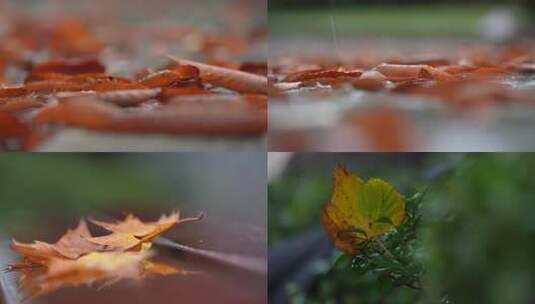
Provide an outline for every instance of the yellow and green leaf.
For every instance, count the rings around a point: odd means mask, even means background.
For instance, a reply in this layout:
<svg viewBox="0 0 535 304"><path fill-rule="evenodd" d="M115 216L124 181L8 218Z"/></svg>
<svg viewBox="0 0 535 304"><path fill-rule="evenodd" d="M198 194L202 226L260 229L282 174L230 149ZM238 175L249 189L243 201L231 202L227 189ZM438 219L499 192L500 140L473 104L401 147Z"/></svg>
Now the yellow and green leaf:
<svg viewBox="0 0 535 304"><path fill-rule="evenodd" d="M359 244L371 240L392 230L401 224L405 216L405 202L399 193L388 183L380 179L374 178L365 182L359 177L350 173L343 166L336 166L333 182L333 189L330 201L324 206L321 221L329 237L336 247L347 255L354 255L358 253Z"/></svg>

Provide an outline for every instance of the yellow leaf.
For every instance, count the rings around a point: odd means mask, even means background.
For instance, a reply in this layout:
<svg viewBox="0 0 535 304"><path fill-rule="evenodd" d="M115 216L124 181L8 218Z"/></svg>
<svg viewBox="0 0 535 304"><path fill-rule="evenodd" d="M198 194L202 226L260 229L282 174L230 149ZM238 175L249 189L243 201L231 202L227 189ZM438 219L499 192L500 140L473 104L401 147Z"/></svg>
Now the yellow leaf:
<svg viewBox="0 0 535 304"><path fill-rule="evenodd" d="M329 237L336 247L347 255L354 255L358 253L358 245L363 242L371 240L390 231L396 226L400 225L405 216L405 202L397 191L388 183L380 179L374 178L365 182L357 176L350 173L342 166L338 166L335 170L332 195L330 201L324 206L321 221Z"/></svg>
<svg viewBox="0 0 535 304"><path fill-rule="evenodd" d="M107 246L107 248L127 250L139 250L142 244L153 240L176 225L188 222L198 221L203 218L203 214L192 218L180 218L180 214L178 211L170 214L169 216L163 215L155 222L143 222L130 213L125 220L114 223L103 222L91 219L91 222L111 232L109 235L97 237L87 238L90 242L101 245Z"/></svg>
<svg viewBox="0 0 535 304"><path fill-rule="evenodd" d="M28 244L22 243L12 240L11 247L23 257L22 261L8 266L8 271L16 271L21 274L19 287L31 298L46 294L66 286L90 285L96 282L102 286L107 286L123 279L142 279L149 275L159 275L188 274L190 273L178 267L148 260L153 255L150 249L152 245L151 241L178 224L195 221L202 219L202 214L197 217L189 218L180 218L179 212L174 212L169 215L162 215L156 222L143 222L130 213L124 221L109 223L92 220L95 224L113 233L103 236L92 237L85 221L81 220L77 228L68 231L54 244L38 241Z"/></svg>
<svg viewBox="0 0 535 304"><path fill-rule="evenodd" d="M142 243L142 241L129 233L125 233L121 232L122 233L113 233L108 235L96 237L87 238L87 240L95 244L101 245L113 250L117 249L128 250L139 250Z"/></svg>

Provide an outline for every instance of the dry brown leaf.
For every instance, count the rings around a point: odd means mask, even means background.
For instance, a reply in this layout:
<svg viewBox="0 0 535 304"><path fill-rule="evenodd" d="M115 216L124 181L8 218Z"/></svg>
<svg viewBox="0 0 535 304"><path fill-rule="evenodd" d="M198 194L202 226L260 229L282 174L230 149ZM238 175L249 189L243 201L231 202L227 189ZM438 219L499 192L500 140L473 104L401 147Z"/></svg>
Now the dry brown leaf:
<svg viewBox="0 0 535 304"><path fill-rule="evenodd" d="M172 86L173 84L187 81L198 80L200 75L200 71L197 67L190 65L181 65L171 70L164 70L149 74L140 80L139 82L143 85L150 88L159 88Z"/></svg>
<svg viewBox="0 0 535 304"><path fill-rule="evenodd" d="M38 264L46 264L51 258L60 258L75 259L87 253L95 251L101 250L102 246L98 245L87 240L91 236L85 221L81 220L78 226L73 230L69 229L56 243L52 244L35 240L32 244L20 243L13 239L11 245L14 251L15 251L26 259Z"/></svg>
<svg viewBox="0 0 535 304"><path fill-rule="evenodd" d="M361 76L362 72L361 70L345 71L337 69L316 69L312 70L300 71L289 75L282 81L287 83L298 82L317 81L323 79L356 79Z"/></svg>
<svg viewBox="0 0 535 304"><path fill-rule="evenodd" d="M113 233L105 236L86 238L90 241L96 244L105 246L112 249L131 250L139 250L142 244L151 241L176 225L188 222L198 221L203 218L203 214L192 218L180 218L180 212L174 212L169 215L162 215L158 221L154 222L143 222L132 214L129 214L124 221L113 223L109 223L96 220L90 219L91 222Z"/></svg>
<svg viewBox="0 0 535 304"><path fill-rule="evenodd" d="M188 65L197 67L200 71L200 78L204 81L213 85L227 88L239 92L261 94L267 94L267 77L262 76L241 71L192 61L184 59L180 59L170 56L168 56L180 66L183 65Z"/></svg>
<svg viewBox="0 0 535 304"><path fill-rule="evenodd" d="M28 93L24 87L9 87L5 88L0 88L0 98L4 98L19 97L26 95Z"/></svg>
<svg viewBox="0 0 535 304"><path fill-rule="evenodd" d="M392 81L402 81L421 78L428 79L432 79L440 81L454 80L453 76L448 73L427 65L410 65L388 64L381 64L374 69L382 74Z"/></svg>

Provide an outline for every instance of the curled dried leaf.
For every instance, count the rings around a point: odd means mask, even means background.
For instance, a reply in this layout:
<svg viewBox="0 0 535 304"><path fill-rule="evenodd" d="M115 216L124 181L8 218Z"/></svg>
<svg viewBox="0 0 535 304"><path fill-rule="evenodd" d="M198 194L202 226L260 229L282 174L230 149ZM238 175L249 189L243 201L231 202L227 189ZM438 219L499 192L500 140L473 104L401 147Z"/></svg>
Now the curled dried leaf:
<svg viewBox="0 0 535 304"><path fill-rule="evenodd" d="M291 83L294 82L300 82L319 81L323 79L355 79L361 76L362 72L361 70L348 71L329 69L315 69L313 70L300 71L289 75L282 81Z"/></svg>
<svg viewBox="0 0 535 304"><path fill-rule="evenodd" d="M88 241L87 238L92 237L84 220L81 220L78 226L73 230L69 230L54 244L38 241L29 244L17 242L18 241L12 239L11 248L27 260L37 264L46 264L53 258L60 258L75 259L87 253L100 250L102 249L102 247Z"/></svg>
<svg viewBox="0 0 535 304"><path fill-rule="evenodd" d="M149 74L140 80L140 84L150 88L158 88L167 87L171 86L176 83L187 81L195 79L198 79L200 73L198 68L187 65L183 65L185 66L180 66L172 70L164 70Z"/></svg>
<svg viewBox="0 0 535 304"><path fill-rule="evenodd" d="M381 64L374 69L382 74L392 81L405 81L413 79L432 79L436 80L441 81L453 80L453 76L446 72L427 65L410 65L388 64Z"/></svg>
<svg viewBox="0 0 535 304"><path fill-rule="evenodd" d="M140 250L142 244L151 241L176 225L188 222L198 221L203 218L202 212L198 217L190 218L180 218L180 212L175 212L168 215L162 215L158 221L154 222L143 222L133 215L129 214L124 221L113 223L104 222L91 219L91 222L113 233L105 236L88 238L88 240L96 244L103 245L112 249L133 250Z"/></svg>
<svg viewBox="0 0 535 304"><path fill-rule="evenodd" d="M44 94L47 93L69 91L82 91L86 89L86 85L63 80L43 80L39 81L35 81L26 83L24 87L27 92Z"/></svg>
<svg viewBox="0 0 535 304"><path fill-rule="evenodd" d="M187 65L194 66L200 70L200 78L204 81L213 85L222 87L237 91L238 92L248 93L267 94L267 78L265 77L232 69L196 62L184 59L180 59L170 56L170 58L180 65Z"/></svg>

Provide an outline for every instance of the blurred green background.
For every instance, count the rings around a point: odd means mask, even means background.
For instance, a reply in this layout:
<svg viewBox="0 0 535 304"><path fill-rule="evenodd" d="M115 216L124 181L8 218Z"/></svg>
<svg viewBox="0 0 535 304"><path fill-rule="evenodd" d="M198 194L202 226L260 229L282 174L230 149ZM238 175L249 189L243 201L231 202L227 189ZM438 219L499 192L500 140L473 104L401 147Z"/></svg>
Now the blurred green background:
<svg viewBox="0 0 535 304"><path fill-rule="evenodd" d="M532 24L535 19L535 3L530 0L492 1L494 0L466 1L438 0L433 2L418 0L407 1L383 0L352 1L336 0L274 0L269 2L269 29L272 36L297 34L316 35L332 35L332 22L336 23L336 30L339 35L355 34L360 35L389 35L464 36L476 36L479 32L481 19L496 8L509 11L519 19L519 23ZM499 15L495 22L503 22Z"/></svg>
<svg viewBox="0 0 535 304"><path fill-rule="evenodd" d="M133 208L143 208L144 202L151 202L155 208L160 207L163 201L170 198L169 192L156 182L154 177L145 175L130 164L127 157L122 159L111 154L107 155L94 154L38 154L34 155L20 154L0 155L0 181L1 185L0 198L0 224L3 230L20 229L31 223L49 222L51 218L67 218L76 217L91 212L99 212L114 211L127 205Z"/></svg>
<svg viewBox="0 0 535 304"><path fill-rule="evenodd" d="M64 154L5 154L0 156L0 237L7 238L14 237L23 241L30 241L34 239L46 239L55 240L69 225L73 226L83 215L108 218L120 218L127 213L132 212L145 219L156 219L161 214L180 209L185 216L193 216L203 211L208 215L202 224L182 237L195 239L195 235L203 231L205 241L211 240L208 245L236 250L236 243L256 238L255 245L238 251L265 252L266 209L266 156L262 153L107 153L69 153ZM239 238L232 242L219 239L213 229Z"/></svg>
<svg viewBox="0 0 535 304"><path fill-rule="evenodd" d="M535 293L532 288L535 284L535 220L535 189L532 177L535 173L535 154L438 154L298 154L288 161L281 174L271 174L268 191L269 219L270 270L278 266L276 262L272 263L271 252L283 252L289 242L300 243L312 231L321 230L319 222L321 207L329 198L332 184L331 175L337 162L363 178L378 177L388 181L407 197L417 192L425 192L422 215L423 222L417 232L421 241L421 248L417 248L417 260L424 265L423 290L416 290L403 287L395 288L378 280L378 276L368 273L363 275L350 268L334 269L334 261L341 255L331 246L323 256L318 256L321 246L316 245L290 248L294 251L302 250L300 261L310 259L306 274L309 278L286 274L283 288L286 295L285 299L272 299L272 303L471 303L476 299L480 303L534 303ZM271 153L270 166L279 161ZM277 292L270 284L270 294Z"/></svg>

